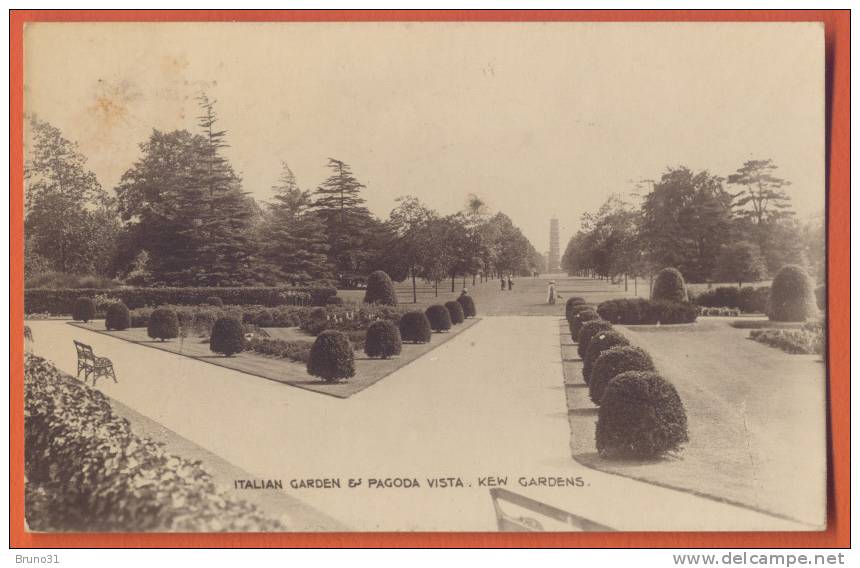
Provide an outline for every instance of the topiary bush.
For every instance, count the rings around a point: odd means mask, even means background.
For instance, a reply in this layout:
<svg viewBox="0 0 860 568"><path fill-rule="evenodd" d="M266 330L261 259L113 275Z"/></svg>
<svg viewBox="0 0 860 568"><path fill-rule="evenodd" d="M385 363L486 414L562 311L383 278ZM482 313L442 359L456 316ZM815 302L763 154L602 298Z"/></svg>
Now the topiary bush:
<svg viewBox="0 0 860 568"><path fill-rule="evenodd" d="M624 346L629 345L629 340L617 331L610 330L598 333L592 336L583 362L582 375L586 384L590 384L592 372L594 365L601 354L611 348L617 346Z"/></svg>
<svg viewBox="0 0 860 568"><path fill-rule="evenodd" d="M771 286L769 319L775 321L796 322L803 321L809 316L817 315L817 309L812 282L805 270L801 267L796 265L785 265L776 275Z"/></svg>
<svg viewBox="0 0 860 568"><path fill-rule="evenodd" d="M426 309L425 314L430 324L431 329L436 332L441 332L449 330L452 324L450 313L444 305L435 304L437 305L432 305Z"/></svg>
<svg viewBox="0 0 860 568"><path fill-rule="evenodd" d="M161 308L153 311L150 315L147 324L147 333L150 338L157 339L162 341L172 339L178 337L180 332L179 321L176 312L170 309Z"/></svg>
<svg viewBox="0 0 860 568"><path fill-rule="evenodd" d="M458 325L464 322L465 318L464 310L458 301L449 301L445 303L445 307L449 312L452 324Z"/></svg>
<svg viewBox="0 0 860 568"><path fill-rule="evenodd" d="M628 371L654 371L655 367L649 354L641 348L628 345L618 345L603 351L594 364L589 383L589 396L595 404L600 405L602 397L608 384L615 376Z"/></svg>
<svg viewBox="0 0 860 568"><path fill-rule="evenodd" d="M127 330L130 326L130 312L123 302L117 302L110 305L106 312L105 325L107 330Z"/></svg>
<svg viewBox="0 0 860 568"><path fill-rule="evenodd" d="M312 346L307 365L307 370L309 374L320 378L327 382L333 382L353 377L355 373L354 353L350 340L343 332L332 330L327 330L320 333Z"/></svg>
<svg viewBox="0 0 860 568"><path fill-rule="evenodd" d="M602 332L612 330L613 327L611 323L597 319L599 320L588 321L583 324L579 332L577 340L578 342L578 353L580 357L584 361L587 353L588 345L593 335Z"/></svg>
<svg viewBox="0 0 860 568"><path fill-rule="evenodd" d="M206 303L211 306L219 307L223 307L224 303L222 299L218 296L211 296L206 299Z"/></svg>
<svg viewBox="0 0 860 568"><path fill-rule="evenodd" d="M379 270L373 272L369 275L364 299L364 303L373 304L380 304L392 306L398 305L395 288L390 278L384 271Z"/></svg>
<svg viewBox="0 0 860 568"><path fill-rule="evenodd" d="M398 328L393 322L385 320L375 321L368 329L365 337L364 352L370 357L379 357L386 359L400 354L402 346L401 341L401 335Z"/></svg>
<svg viewBox="0 0 860 568"><path fill-rule="evenodd" d="M462 295L456 300L461 306L463 310L465 318L470 318L475 317L477 313L475 303L472 297L467 295Z"/></svg>
<svg viewBox="0 0 860 568"><path fill-rule="evenodd" d="M585 306L586 303L583 297L574 297L567 298L565 305L565 315L567 320L570 322L573 316L572 308L575 306Z"/></svg>
<svg viewBox="0 0 860 568"><path fill-rule="evenodd" d="M245 342L244 329L240 320L233 317L221 317L214 323L210 337L210 351L221 354L227 357L231 357L237 353L242 352L245 348Z"/></svg>
<svg viewBox="0 0 860 568"><path fill-rule="evenodd" d="M687 418L683 404L674 386L653 371L627 371L610 380L601 399L595 435L597 451L604 457L650 459L656 458L670 451L676 451L688 441Z"/></svg>
<svg viewBox="0 0 860 568"><path fill-rule="evenodd" d="M578 342L581 330L583 325L588 322L591 321L599 320L600 318L597 312L592 309L586 309L577 312L573 315L573 319L569 323L569 328L571 333L571 337L574 342Z"/></svg>
<svg viewBox="0 0 860 568"><path fill-rule="evenodd" d="M687 302L688 298L687 291L684 279L681 273L676 268L668 267L661 270L656 277L652 291L651 300L661 300L673 302Z"/></svg>
<svg viewBox="0 0 860 568"><path fill-rule="evenodd" d="M425 313L421 311L413 311L405 313L401 318L399 326L402 341L406 341L414 343L425 343L430 342L432 333L431 326L429 321Z"/></svg>
<svg viewBox="0 0 860 568"><path fill-rule="evenodd" d="M95 318L96 312L95 302L91 298L85 297L79 297L74 302L72 310L72 318L76 321L82 321L86 323Z"/></svg>

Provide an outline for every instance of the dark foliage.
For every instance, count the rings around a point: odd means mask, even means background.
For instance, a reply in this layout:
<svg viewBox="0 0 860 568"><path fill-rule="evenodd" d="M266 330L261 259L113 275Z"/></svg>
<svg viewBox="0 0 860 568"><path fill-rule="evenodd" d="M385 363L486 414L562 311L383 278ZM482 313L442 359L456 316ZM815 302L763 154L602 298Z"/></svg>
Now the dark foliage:
<svg viewBox="0 0 860 568"><path fill-rule="evenodd" d="M147 325L147 333L150 338L162 340L172 339L178 337L180 331L179 320L176 312L170 309L161 308L153 311L149 317Z"/></svg>
<svg viewBox="0 0 860 568"><path fill-rule="evenodd" d="M698 294L693 300L695 304L705 307L720 307L735 308L747 313L766 313L770 292L770 286L756 287L746 286L741 288L733 287L718 287Z"/></svg>
<svg viewBox="0 0 860 568"><path fill-rule="evenodd" d="M586 322L592 321L600 319L600 317L596 311L589 308L575 313L572 320L569 321L569 328L571 333L571 337L574 342L578 342L581 329Z"/></svg>
<svg viewBox="0 0 860 568"><path fill-rule="evenodd" d="M612 379L606 387L601 401L596 428L596 448L601 455L611 458L627 458L650 459L656 458L670 451L677 451L688 439L686 411L674 386L655 372L630 371L621 374Z"/></svg>
<svg viewBox="0 0 860 568"><path fill-rule="evenodd" d="M401 354L401 335L397 326L390 321L385 320L381 320L371 324L367 331L364 346L365 353L370 357L380 357L384 359Z"/></svg>
<svg viewBox="0 0 860 568"><path fill-rule="evenodd" d="M333 330L326 330L319 334L312 347L307 365L307 372L328 382L333 382L355 376L354 352L348 336L342 332Z"/></svg>
<svg viewBox="0 0 860 568"><path fill-rule="evenodd" d="M210 340L210 350L228 357L232 356L243 351L245 347L244 329L240 320L232 317L221 317L213 324Z"/></svg>
<svg viewBox="0 0 860 568"><path fill-rule="evenodd" d="M130 328L130 313L128 308L121 302L117 302L110 305L106 312L105 325L107 330L124 330Z"/></svg>
<svg viewBox="0 0 860 568"><path fill-rule="evenodd" d="M209 305L217 307L222 307L224 306L224 302L221 297L217 296L211 296L206 299L206 303Z"/></svg>
<svg viewBox="0 0 860 568"><path fill-rule="evenodd" d="M593 335L602 332L612 330L613 327L611 323L603 320L592 320L584 323L580 329L577 340L578 344L578 353L581 359L585 360L589 343Z"/></svg>
<svg viewBox="0 0 860 568"><path fill-rule="evenodd" d="M593 367L589 384L589 393L592 401L599 406L606 387L613 378L622 373L629 371L654 371L655 367L649 354L641 348L627 345L619 345L604 351L597 359Z"/></svg>
<svg viewBox="0 0 860 568"><path fill-rule="evenodd" d="M586 304L585 300L581 297L574 296L567 299L565 305L565 312L566 318L569 322L572 320L573 314L572 308L576 306L585 306Z"/></svg>
<svg viewBox="0 0 860 568"><path fill-rule="evenodd" d="M582 374L586 384L590 383L593 368L600 355L612 347L629 345L629 340L617 331L610 330L604 332L598 333L592 336L583 363Z"/></svg>
<svg viewBox="0 0 860 568"><path fill-rule="evenodd" d="M431 329L436 332L441 332L449 330L452 325L450 313L444 305L432 305L426 309L425 313L430 324Z"/></svg>
<svg viewBox="0 0 860 568"><path fill-rule="evenodd" d="M463 310L465 318L469 318L474 317L477 315L475 302L471 296L466 295L464 296L462 295L456 299L461 306Z"/></svg>
<svg viewBox="0 0 860 568"><path fill-rule="evenodd" d="M340 306L344 305L344 302L342 297L337 296L333 296L329 298L328 297L326 304L326 305L335 306Z"/></svg>
<svg viewBox="0 0 860 568"><path fill-rule="evenodd" d="M674 302L688 302L688 297L685 282L681 272L672 267L668 267L661 270L655 279L652 291L651 299Z"/></svg>
<svg viewBox="0 0 860 568"><path fill-rule="evenodd" d="M796 265L786 265L778 272L771 285L770 307L769 318L774 321L782 321L793 322L802 321L811 316L817 315L817 308L811 280L803 268Z"/></svg>
<svg viewBox="0 0 860 568"><path fill-rule="evenodd" d="M87 322L95 318L96 312L95 302L90 297L78 297L74 302L72 309L72 316L73 320Z"/></svg>
<svg viewBox="0 0 860 568"><path fill-rule="evenodd" d="M252 352L262 355L286 359L300 363L306 363L309 359L311 347L311 343L306 341L288 341L284 340L255 337L246 342L246 351Z"/></svg>
<svg viewBox="0 0 860 568"><path fill-rule="evenodd" d="M826 310L827 300L827 291L826 286L822 285L815 288L816 304L820 310Z"/></svg>
<svg viewBox="0 0 860 568"><path fill-rule="evenodd" d="M445 305L449 312L452 324L458 325L464 322L465 318L464 310L459 302L455 301L449 301L445 303Z"/></svg>
<svg viewBox="0 0 860 568"><path fill-rule="evenodd" d="M364 303L394 306L398 304L396 292L390 277L384 271L378 270L371 273L368 277L367 282L367 286L364 299Z"/></svg>
<svg viewBox="0 0 860 568"><path fill-rule="evenodd" d="M698 311L695 305L688 303L637 299L614 299L601 303L597 309L598 314L604 319L612 323L630 325L646 324L650 325L659 324L668 324L691 323L696 320Z"/></svg>
<svg viewBox="0 0 860 568"><path fill-rule="evenodd" d="M420 311L412 311L403 315L400 321L400 333L403 341L415 343L426 343L430 341L432 332L429 320L424 312Z"/></svg>

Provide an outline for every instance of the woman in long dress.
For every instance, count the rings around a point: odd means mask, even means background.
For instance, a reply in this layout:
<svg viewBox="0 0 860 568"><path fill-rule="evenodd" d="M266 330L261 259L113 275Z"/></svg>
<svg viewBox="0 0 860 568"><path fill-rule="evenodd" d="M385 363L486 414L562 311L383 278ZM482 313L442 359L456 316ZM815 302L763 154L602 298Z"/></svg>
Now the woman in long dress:
<svg viewBox="0 0 860 568"><path fill-rule="evenodd" d="M547 303L553 306L556 302L556 290L554 281L550 281L548 289L548 294Z"/></svg>

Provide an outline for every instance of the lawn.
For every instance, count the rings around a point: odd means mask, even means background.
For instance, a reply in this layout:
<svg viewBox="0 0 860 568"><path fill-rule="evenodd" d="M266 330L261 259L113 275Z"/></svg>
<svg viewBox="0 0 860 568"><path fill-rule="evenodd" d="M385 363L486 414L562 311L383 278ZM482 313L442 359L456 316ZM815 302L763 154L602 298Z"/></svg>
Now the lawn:
<svg viewBox="0 0 860 568"><path fill-rule="evenodd" d="M141 345L187 356L202 361L315 392L341 398L347 398L371 386L388 375L418 358L478 323L481 318L470 318L447 333L434 333L429 344L404 344L400 357L385 359L374 359L366 356L358 349L355 354L356 375L346 381L330 383L317 379L306 372L305 365L284 359L268 357L246 351L229 358L211 353L208 338L189 337L165 341L153 340L147 336L146 328L132 328L122 331L106 331L102 319L87 323L69 322L74 326L115 337ZM274 333L276 337L295 339L303 335L300 330L289 328ZM304 336L311 342L314 337Z"/></svg>
<svg viewBox="0 0 860 568"><path fill-rule="evenodd" d="M660 373L676 386L687 410L690 442L679 454L652 462L607 460L595 454L594 430L597 414L581 375L581 365L564 321L560 323L562 354L571 430L571 448L574 459L594 468L724 500L806 523L813 527L822 528L826 517L826 442L825 367L819 355L791 355L747 339L746 330L732 328L727 318L704 318L691 326L616 326L629 340L650 353Z"/></svg>

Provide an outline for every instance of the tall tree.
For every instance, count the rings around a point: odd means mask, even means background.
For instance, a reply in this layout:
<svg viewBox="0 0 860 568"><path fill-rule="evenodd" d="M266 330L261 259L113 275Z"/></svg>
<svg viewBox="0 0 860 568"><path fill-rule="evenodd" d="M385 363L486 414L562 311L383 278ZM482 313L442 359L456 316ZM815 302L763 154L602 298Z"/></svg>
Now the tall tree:
<svg viewBox="0 0 860 568"><path fill-rule="evenodd" d="M753 220L755 224L760 226L767 222L790 215L790 198L783 188L788 186L792 183L773 174L778 169L770 158L766 160L751 160L746 162L734 173L728 176L727 181L729 185L743 186L744 190L736 196L735 207L738 215Z"/></svg>
<svg viewBox="0 0 860 568"><path fill-rule="evenodd" d="M728 244L719 255L715 271L715 279L719 281L737 281L739 289L744 282L756 282L766 277L767 269L759 247L754 243L743 241Z"/></svg>
<svg viewBox="0 0 860 568"><path fill-rule="evenodd" d="M310 192L301 190L296 182L294 174L287 164L283 162L283 170L277 184L273 186L274 202L270 204L261 232L261 256L272 268L275 279L279 281L286 280L293 284L301 284L309 282L330 279L332 275L327 256L328 247L324 222L311 210L312 202Z"/></svg>
<svg viewBox="0 0 860 568"><path fill-rule="evenodd" d="M404 196L396 199L398 206L390 213L389 220L396 235L396 240L391 248L392 257L396 257L406 268L412 284L413 303L417 303L417 289L416 278L418 274L423 272L423 268L426 257L425 253L428 236L428 224L438 217L436 213L424 204L416 196Z"/></svg>
<svg viewBox="0 0 860 568"><path fill-rule="evenodd" d="M90 273L105 274L109 266L119 225L114 202L102 188L93 172L86 168L86 159L80 152L76 143L67 140L57 128L31 115L28 121L28 133L27 156L24 169L25 185L25 228L28 244L27 254L39 255L51 269L69 273Z"/></svg>

